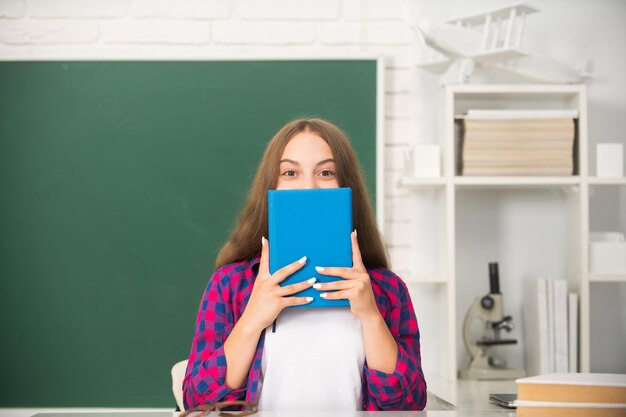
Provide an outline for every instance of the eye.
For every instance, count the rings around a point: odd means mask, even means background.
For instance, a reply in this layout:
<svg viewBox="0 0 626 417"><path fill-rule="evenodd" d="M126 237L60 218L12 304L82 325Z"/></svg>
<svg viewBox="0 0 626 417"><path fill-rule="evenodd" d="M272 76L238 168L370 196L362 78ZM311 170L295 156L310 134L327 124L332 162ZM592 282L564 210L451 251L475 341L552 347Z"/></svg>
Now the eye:
<svg viewBox="0 0 626 417"><path fill-rule="evenodd" d="M295 174L296 174L294 170L287 170L281 175L288 176L295 176Z"/></svg>
<svg viewBox="0 0 626 417"><path fill-rule="evenodd" d="M329 177L334 175L334 172L330 170L322 170L320 173L321 176Z"/></svg>

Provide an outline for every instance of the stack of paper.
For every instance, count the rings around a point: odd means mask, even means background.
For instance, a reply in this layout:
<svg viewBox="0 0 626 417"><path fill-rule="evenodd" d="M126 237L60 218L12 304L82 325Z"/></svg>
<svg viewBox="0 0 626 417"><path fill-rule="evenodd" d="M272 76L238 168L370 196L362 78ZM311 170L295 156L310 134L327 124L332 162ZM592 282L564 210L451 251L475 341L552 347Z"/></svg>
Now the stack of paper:
<svg viewBox="0 0 626 417"><path fill-rule="evenodd" d="M518 387L518 398L515 402L518 417L542 417L547 416L590 417L601 416L605 417L622 416L626 415L626 375L612 374L568 373L570 374L551 374L525 378L516 380Z"/></svg>
<svg viewBox="0 0 626 417"><path fill-rule="evenodd" d="M531 281L526 290L524 301L525 345L526 367L527 375L537 375L558 372L558 373L577 372L578 354L578 294L574 293L567 294L567 282L563 280L536 279Z"/></svg>
<svg viewBox="0 0 626 417"><path fill-rule="evenodd" d="M574 145L576 112L540 110L527 111L521 110L514 111L498 110L469 110L464 121L464 131L462 145L462 175L572 175L574 171Z"/></svg>

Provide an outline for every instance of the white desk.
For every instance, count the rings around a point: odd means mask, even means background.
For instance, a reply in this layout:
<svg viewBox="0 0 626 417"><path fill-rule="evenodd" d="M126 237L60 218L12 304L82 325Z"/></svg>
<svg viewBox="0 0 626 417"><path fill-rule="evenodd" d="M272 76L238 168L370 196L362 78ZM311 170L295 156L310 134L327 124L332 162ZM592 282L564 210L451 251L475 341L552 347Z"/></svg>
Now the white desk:
<svg viewBox="0 0 626 417"><path fill-rule="evenodd" d="M484 417L490 417L515 416L515 411L508 412L492 411L474 411L450 410L448 411L387 411L369 412L363 411L343 412L329 411L325 412L321 411L304 411L296 412L292 411L276 412L263 412L261 411L251 416L264 417ZM171 412L124 412L120 413L38 413L32 417L174 417L178 415ZM208 416L215 417L217 414L213 412Z"/></svg>
<svg viewBox="0 0 626 417"><path fill-rule="evenodd" d="M259 412L250 416L263 417L423 417L495 417L508 416L508 413L503 414L497 411L478 412L457 410L450 411L402 411L370 412L363 411L343 412L329 411L325 412L321 411L316 412L310 411L292 412L294 411L276 412ZM38 413L32 417L174 417L177 415L170 412L124 412L120 413ZM213 417L218 416L214 411L208 416ZM510 415L515 416L514 410Z"/></svg>
<svg viewBox="0 0 626 417"><path fill-rule="evenodd" d="M450 383L428 380L429 393L426 411L358 412L259 412L253 415L259 417L355 417L363 416L372 417L418 417L422 416L435 417L515 417L515 411L502 408L489 403L488 399L489 393L516 393L516 384L512 381L458 381ZM172 411L160 409L138 409L134 411L127 409L66 409L0 409L0 417L28 417L32 416L45 417L177 417ZM214 412L211 417L215 416Z"/></svg>
<svg viewBox="0 0 626 417"><path fill-rule="evenodd" d="M495 412L505 416L509 413L514 417L515 411L506 409L489 403L489 394L496 393L517 393L517 386L513 380L503 381L474 381L460 380L452 382L448 382L434 379L427 379L427 383L429 394L427 406L427 410L450 410L450 404L457 410L468 412Z"/></svg>

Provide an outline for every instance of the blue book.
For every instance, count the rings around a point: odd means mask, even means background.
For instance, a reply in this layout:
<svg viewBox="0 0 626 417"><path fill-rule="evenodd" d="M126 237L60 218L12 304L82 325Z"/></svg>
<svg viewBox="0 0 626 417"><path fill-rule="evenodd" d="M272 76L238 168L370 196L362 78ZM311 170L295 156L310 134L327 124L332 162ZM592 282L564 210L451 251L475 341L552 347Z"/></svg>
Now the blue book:
<svg viewBox="0 0 626 417"><path fill-rule="evenodd" d="M308 258L305 266L285 279L281 284L283 286L305 281L313 277L317 277L317 282L329 282L339 280L344 278L319 274L315 269L316 266L335 267L352 267L352 251L350 235L352 231L352 194L350 188L327 188L329 189L268 190L268 215L270 259L270 274L304 256ZM306 305L293 307L296 308L311 308L349 306L349 300L325 300L318 295L322 292L312 288L293 295L313 297L313 301Z"/></svg>

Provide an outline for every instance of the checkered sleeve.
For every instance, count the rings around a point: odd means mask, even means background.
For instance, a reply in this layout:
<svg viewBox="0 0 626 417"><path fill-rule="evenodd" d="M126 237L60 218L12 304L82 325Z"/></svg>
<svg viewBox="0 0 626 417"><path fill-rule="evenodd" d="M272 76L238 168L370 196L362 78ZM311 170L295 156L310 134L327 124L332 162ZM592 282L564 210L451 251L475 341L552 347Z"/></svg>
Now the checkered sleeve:
<svg viewBox="0 0 626 417"><path fill-rule="evenodd" d="M406 286L402 280L389 271L385 278L388 282L392 276L393 296L389 297L390 310L386 314L385 321L397 344L398 352L395 370L391 374L368 368L365 364L364 375L364 410L422 410L426 405L426 383L422 370L421 363L418 325L413 306Z"/></svg>
<svg viewBox="0 0 626 417"><path fill-rule="evenodd" d="M229 306L225 299L229 294L224 294L221 282L222 275L218 269L210 279L202 299L195 327L195 331L185 377L183 383L183 391L184 403L186 410L203 404L233 400L241 400L245 397L246 386L236 390L231 390L225 383L227 365L223 345L234 326L233 314L229 311Z"/></svg>

